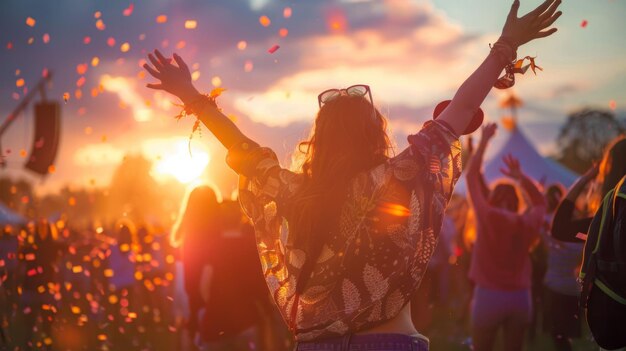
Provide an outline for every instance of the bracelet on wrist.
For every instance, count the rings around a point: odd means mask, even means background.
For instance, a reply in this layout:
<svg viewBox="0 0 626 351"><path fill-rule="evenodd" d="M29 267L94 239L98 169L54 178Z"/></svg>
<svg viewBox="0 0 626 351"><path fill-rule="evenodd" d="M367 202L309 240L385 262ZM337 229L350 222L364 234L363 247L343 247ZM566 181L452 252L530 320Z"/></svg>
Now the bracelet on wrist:
<svg viewBox="0 0 626 351"><path fill-rule="evenodd" d="M496 43L489 45L491 49L490 53L494 55L504 64L505 74L502 76L495 82L494 87L498 89L506 89L515 85L515 74L524 74L530 67L536 75L536 69L543 70L543 69L535 64L535 57L526 56L518 61L516 47L512 45L509 39L505 37L501 37ZM525 66L524 65L525 60L529 60L530 63Z"/></svg>

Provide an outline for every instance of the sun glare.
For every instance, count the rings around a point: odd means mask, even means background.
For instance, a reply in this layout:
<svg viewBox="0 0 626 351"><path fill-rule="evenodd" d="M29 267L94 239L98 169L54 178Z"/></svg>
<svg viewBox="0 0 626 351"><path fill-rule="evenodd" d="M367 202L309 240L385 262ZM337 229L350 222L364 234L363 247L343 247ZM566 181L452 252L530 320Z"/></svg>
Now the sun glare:
<svg viewBox="0 0 626 351"><path fill-rule="evenodd" d="M205 150L191 145L191 154L190 156L188 140L177 140L172 146L171 151L162 153L159 161L155 164L154 169L157 176L172 176L180 182L184 184L190 183L199 179L210 161L210 156Z"/></svg>

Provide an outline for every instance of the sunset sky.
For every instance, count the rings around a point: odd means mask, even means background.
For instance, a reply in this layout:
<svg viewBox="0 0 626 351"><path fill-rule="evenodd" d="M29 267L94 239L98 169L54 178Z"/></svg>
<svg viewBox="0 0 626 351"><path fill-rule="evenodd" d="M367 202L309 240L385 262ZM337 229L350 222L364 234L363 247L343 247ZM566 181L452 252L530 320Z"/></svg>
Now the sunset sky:
<svg viewBox="0 0 626 351"><path fill-rule="evenodd" d="M388 118L397 148L406 146L406 134L417 132L439 101L451 98L459 85L475 69L489 52L489 43L497 40L511 2L499 0L299 0L174 0L124 1L63 0L52 1L6 0L0 4L0 117L4 120L24 94L24 89L35 85L45 68L55 73L48 97L62 102L62 137L55 172L42 179L21 170L26 159L19 154L22 149L29 152L33 131L32 107L2 137L2 148L9 165L2 173L30 178L41 192L53 191L66 184L79 187L106 186L115 167L126 153L141 153L155 162L154 172L157 177L174 176L183 183L199 178L218 183L226 190L233 185L234 175L223 166L224 152L207 130L193 137L191 159L186 145L193 122L192 118L175 122L176 98L144 88L152 79L143 75L141 66L147 52L158 47L164 54L179 53L193 70L197 88L207 92L217 85L228 89L219 100L226 114L232 116L246 133L261 144L273 147L286 166L296 142L306 136L317 109L317 95L325 89L363 83L371 85L374 102ZM624 43L626 0L565 0L561 7L564 14L557 22L558 32L551 37L519 48L518 56L533 55L544 71L519 77L514 90L526 103L519 116L519 125L544 155L554 152L556 135L568 112L584 107L613 108L623 117L626 104L626 47ZM503 92L493 91L482 106L489 120L496 120L504 114L497 106ZM540 0L522 0L520 14L538 6ZM62 97L65 91L71 96L65 104ZM267 51L274 45L281 47L273 53Z"/></svg>

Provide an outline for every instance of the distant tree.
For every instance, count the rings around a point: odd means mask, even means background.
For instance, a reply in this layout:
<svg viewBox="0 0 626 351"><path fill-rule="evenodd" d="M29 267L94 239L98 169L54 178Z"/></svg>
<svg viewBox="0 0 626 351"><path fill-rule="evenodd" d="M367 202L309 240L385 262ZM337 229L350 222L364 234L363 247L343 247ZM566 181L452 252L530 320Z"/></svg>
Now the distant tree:
<svg viewBox="0 0 626 351"><path fill-rule="evenodd" d="M567 120L561 129L557 141L559 150L559 154L557 160L565 166L578 173L583 173L596 161L600 160L604 150L608 143L618 136L624 134L626 130L623 123L618 120L612 112L608 111L585 108L569 115Z"/></svg>
<svg viewBox="0 0 626 351"><path fill-rule="evenodd" d="M160 191L162 190L150 174L152 167L152 163L141 155L126 155L114 173L112 179L109 189L109 214L115 217L119 217L125 215L133 217L137 219L142 219L150 215L161 215Z"/></svg>

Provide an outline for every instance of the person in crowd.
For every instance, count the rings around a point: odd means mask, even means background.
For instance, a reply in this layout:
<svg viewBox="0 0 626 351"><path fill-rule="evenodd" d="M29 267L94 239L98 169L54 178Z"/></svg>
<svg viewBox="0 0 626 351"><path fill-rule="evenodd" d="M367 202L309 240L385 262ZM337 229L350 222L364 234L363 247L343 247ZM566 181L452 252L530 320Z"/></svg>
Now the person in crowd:
<svg viewBox="0 0 626 351"><path fill-rule="evenodd" d="M592 215L596 211L599 206L600 202L609 191L615 187L618 182L626 173L626 137L618 137L608 146L598 167L592 167L571 186L565 197L560 203L554 216L551 232L554 239L566 242L580 242L584 241L584 234L586 234L591 223ZM575 218L574 214L576 207L576 201L587 187L595 179L594 189L588 194L590 195L586 202L590 205L588 209L589 213L581 218Z"/></svg>
<svg viewBox="0 0 626 351"><path fill-rule="evenodd" d="M215 94L202 96L193 86L190 71L181 57L174 54L174 62L157 51L147 56L150 62L143 67L160 82L147 87L167 91L179 97L185 105L186 113L194 113L229 151L227 162L241 177L239 197L246 214L253 220L264 277L275 303L298 342L297 348L312 350L351 344L390 345L395 348L412 346L423 350L428 349L428 340L415 329L411 321L409 300L421 281L437 241L445 209L460 173L460 147L458 136L465 133L479 107L494 84L511 85L512 64L518 46L554 33L557 29L548 29L562 13L556 12L561 0L548 0L527 15L518 18L519 1L515 0L500 38L485 60L460 88L446 109L416 135L409 136L407 149L394 157L389 157L390 145L386 130L386 120L374 106L369 85L354 85L344 89L328 89L318 96L319 109L310 139L298 145L304 160L294 173L280 166L276 155L271 149L262 147L242 133L217 105ZM497 78L506 66L508 71L504 81ZM201 211L206 217L211 211L204 207Z"/></svg>
<svg viewBox="0 0 626 351"><path fill-rule="evenodd" d="M574 243L563 242L555 239L550 235L552 218L558 205L565 194L563 187L558 183L547 187L546 194L548 209L541 233L543 242L548 250L546 274L543 279L544 291L542 305L544 310L543 327L544 331L550 335L557 351L567 351L572 350L571 339L581 337L581 321L578 303L578 296L580 292L580 287L577 281L577 272L581 257L583 247L582 243Z"/></svg>
<svg viewBox="0 0 626 351"><path fill-rule="evenodd" d="M546 201L532 179L524 174L518 161L510 155L504 158L505 167L502 171L504 175L516 181L529 197L530 203L528 210L520 214L519 201L515 185L508 183L498 183L486 198L481 188L480 173L483 157L489 141L495 135L496 124L488 124L483 129L480 143L467 168L467 186L469 195L476 217L476 236L469 277L475 284L471 315L471 326L474 351L492 350L497 332L501 327L504 333L504 342L506 350L522 350L524 342L524 334L530 322L532 313L531 290L531 266L529 250L537 238L546 208Z"/></svg>
<svg viewBox="0 0 626 351"><path fill-rule="evenodd" d="M210 254L208 253L214 240L218 237L220 232L219 205L217 194L212 187L204 185L193 188L182 204L180 214L172 230L171 237L172 246L181 247L184 275L184 285L188 300L190 313L185 325L191 340L195 339L199 323L199 313L204 305L201 294L200 283L203 269Z"/></svg>
<svg viewBox="0 0 626 351"><path fill-rule="evenodd" d="M213 233L218 237L210 239L211 247L205 247L207 256L200 287L204 302L204 310L199 329L207 350L248 350L252 344L256 350L269 350L277 348L262 344L268 336L261 333L270 331L272 306L261 272L261 265L257 254L253 227L243 221L243 215L236 201L225 201L221 203L220 214L221 231Z"/></svg>
<svg viewBox="0 0 626 351"><path fill-rule="evenodd" d="M52 338L52 327L57 309L57 301L54 296L58 293L58 273L57 262L61 254L62 247L58 240L58 232L54 224L43 219L29 225L28 235L20 250L19 257L23 262L22 283L22 293L20 297L20 305L18 309L23 313L23 328L25 339L22 347L26 350L38 348L33 342L35 333L35 326L40 322L43 339ZM50 343L42 344L44 348L50 348Z"/></svg>

